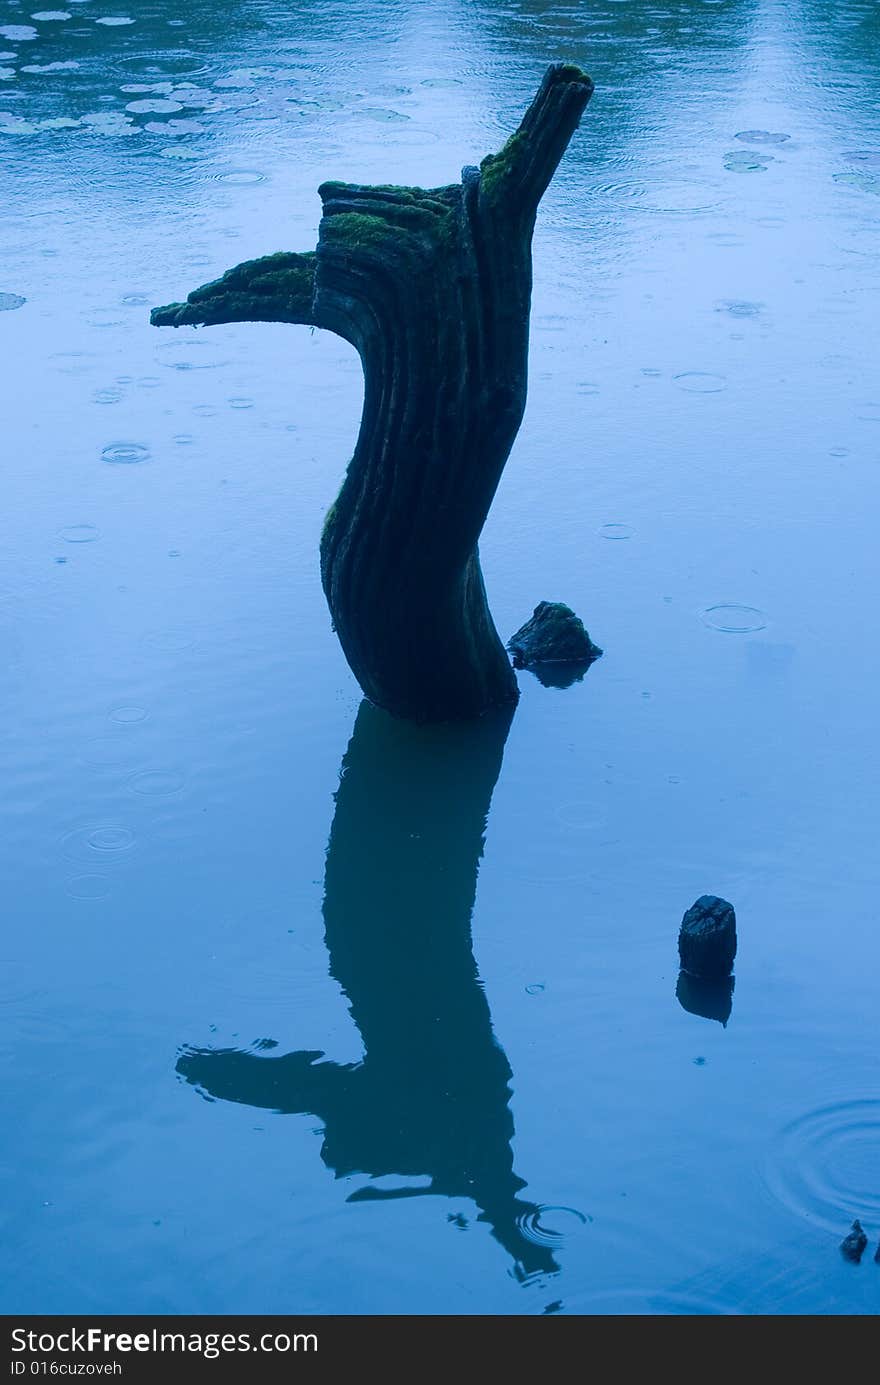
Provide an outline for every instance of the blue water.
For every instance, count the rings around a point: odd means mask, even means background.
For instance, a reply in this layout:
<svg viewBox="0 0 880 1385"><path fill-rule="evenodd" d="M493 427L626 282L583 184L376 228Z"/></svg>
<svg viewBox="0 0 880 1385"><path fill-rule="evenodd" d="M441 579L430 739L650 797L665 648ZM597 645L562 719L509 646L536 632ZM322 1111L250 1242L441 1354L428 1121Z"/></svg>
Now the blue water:
<svg viewBox="0 0 880 1385"><path fill-rule="evenodd" d="M7 1312L858 1313L880 1307L880 1063L878 1057L876 627L880 117L876 103L878 6L749 0L574 3L201 3L68 1L58 12L0 0L0 392L5 484L0 565L2 824L0 1309ZM315 246L322 179L441 184L502 143L555 58L581 62L597 90L538 216L529 408L480 546L495 621L506 638L543 598L571 603L606 654L570 689L545 688L526 672L513 724L419 733L361 705L319 589L317 541L358 430L362 372L353 350L330 334L269 324L158 332L148 311L256 254ZM732 1013L725 1027L678 1004L676 934L684 910L703 892L732 900L740 929ZM844 1265L835 1247L858 1216L872 1239L862 1266Z"/></svg>

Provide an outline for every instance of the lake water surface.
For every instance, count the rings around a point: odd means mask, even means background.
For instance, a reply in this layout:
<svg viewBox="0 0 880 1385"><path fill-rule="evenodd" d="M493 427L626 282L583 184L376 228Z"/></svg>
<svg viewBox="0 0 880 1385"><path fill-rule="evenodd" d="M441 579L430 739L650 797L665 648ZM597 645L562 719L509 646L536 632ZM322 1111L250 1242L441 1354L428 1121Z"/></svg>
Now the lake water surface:
<svg viewBox="0 0 880 1385"><path fill-rule="evenodd" d="M4 494L0 564L2 822L0 1307L8 1313L865 1313L880 1308L880 1062L878 1056L877 782L880 211L879 7L868 0L601 0L337 0L333 3L60 0L59 10L0 0L0 332ZM268 324L158 332L148 311L260 253L315 246L321 180L445 184L514 129L548 62L562 57L590 71L597 91L542 206L536 231L530 405L480 546L495 619L505 639L543 598L570 602L606 655L573 687L545 688L527 672L513 723L419 732L361 706L319 589L317 540L357 434L363 377L354 350L330 334ZM732 900L740 927L735 989L726 1026L679 1003L676 934L684 910L703 892ZM845 1265L835 1247L857 1216L872 1238L862 1266Z"/></svg>

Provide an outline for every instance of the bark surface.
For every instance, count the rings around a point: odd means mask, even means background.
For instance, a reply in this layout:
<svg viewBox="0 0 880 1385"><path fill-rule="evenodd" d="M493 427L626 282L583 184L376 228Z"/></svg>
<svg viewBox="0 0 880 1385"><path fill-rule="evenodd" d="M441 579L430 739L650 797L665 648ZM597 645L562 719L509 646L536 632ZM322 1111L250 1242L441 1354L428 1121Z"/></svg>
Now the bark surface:
<svg viewBox="0 0 880 1385"><path fill-rule="evenodd" d="M213 283L152 314L154 325L202 325L239 321L282 321L328 328L352 343L360 353L365 379L365 401L358 440L339 495L328 513L321 541L322 581L338 638L366 697L397 716L423 721L473 717L517 699L516 677L490 615L478 555L477 542L525 410L531 277L531 243L537 207L592 93L592 82L576 66L552 65L519 128L500 152L463 171L461 184L433 189L325 183L318 189L324 206L316 253L272 255L238 266Z"/></svg>

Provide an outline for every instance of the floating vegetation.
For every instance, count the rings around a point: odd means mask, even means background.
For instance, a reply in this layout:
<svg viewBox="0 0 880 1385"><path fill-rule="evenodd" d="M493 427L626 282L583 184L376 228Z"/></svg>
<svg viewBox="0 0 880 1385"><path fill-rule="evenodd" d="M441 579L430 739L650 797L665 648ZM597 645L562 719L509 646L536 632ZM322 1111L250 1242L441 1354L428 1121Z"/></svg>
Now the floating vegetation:
<svg viewBox="0 0 880 1385"><path fill-rule="evenodd" d="M207 89L194 86L173 87L168 95L186 108L195 109L206 107L215 100L213 93Z"/></svg>
<svg viewBox="0 0 880 1385"><path fill-rule="evenodd" d="M841 157L848 162L865 167L880 169L880 149L857 149L844 151Z"/></svg>
<svg viewBox="0 0 880 1385"><path fill-rule="evenodd" d="M82 123L88 126L94 133L104 136L126 136L138 134L138 128L132 119L121 112L104 111L87 113L81 117Z"/></svg>
<svg viewBox="0 0 880 1385"><path fill-rule="evenodd" d="M285 97L286 103L299 109L300 114L319 114L336 113L346 109L345 102L332 98L304 98L293 96Z"/></svg>
<svg viewBox="0 0 880 1385"><path fill-rule="evenodd" d="M0 134L11 136L21 136L38 133L38 125L8 113L0 112Z"/></svg>
<svg viewBox="0 0 880 1385"><path fill-rule="evenodd" d="M159 152L160 156L165 158L183 160L198 160L201 156L198 152L189 147L183 146L171 146L161 149Z"/></svg>
<svg viewBox="0 0 880 1385"><path fill-rule="evenodd" d="M41 74L53 72L71 71L78 70L80 66L79 62L72 60L67 60L63 61L57 61L46 64L32 64L21 67L21 71L30 74Z"/></svg>
<svg viewBox="0 0 880 1385"><path fill-rule="evenodd" d="M726 170L736 172L766 171L773 159L771 154L758 151L746 150L737 150L726 153L724 157L724 166Z"/></svg>
<svg viewBox="0 0 880 1385"><path fill-rule="evenodd" d="M124 84L118 89L125 94L150 94L169 95L174 89L174 84L171 80L153 83L130 83Z"/></svg>
<svg viewBox="0 0 880 1385"><path fill-rule="evenodd" d="M373 120L388 123L409 121L411 117L405 114L390 108L374 107L362 107L358 109L358 114Z"/></svg>
<svg viewBox="0 0 880 1385"><path fill-rule="evenodd" d="M864 169L835 173L832 178L836 183L855 188L860 191L875 193L880 191L880 173Z"/></svg>
<svg viewBox="0 0 880 1385"><path fill-rule="evenodd" d="M42 130L50 130L71 129L75 128L84 129L80 119L69 117L54 117L42 120L38 122L38 128Z"/></svg>
<svg viewBox="0 0 880 1385"><path fill-rule="evenodd" d="M785 143L791 138L788 134L780 132L771 132L763 130L750 130L737 133L734 138L752 144L779 145Z"/></svg>
<svg viewBox="0 0 880 1385"><path fill-rule="evenodd" d="M147 132L153 134L160 134L176 136L181 136L205 133L206 127L202 124L193 120L170 120L166 122L148 122L142 128Z"/></svg>
<svg viewBox="0 0 880 1385"><path fill-rule="evenodd" d="M181 111L182 107L180 103L169 98L154 97L137 100L126 104L126 110L136 113L175 113Z"/></svg>

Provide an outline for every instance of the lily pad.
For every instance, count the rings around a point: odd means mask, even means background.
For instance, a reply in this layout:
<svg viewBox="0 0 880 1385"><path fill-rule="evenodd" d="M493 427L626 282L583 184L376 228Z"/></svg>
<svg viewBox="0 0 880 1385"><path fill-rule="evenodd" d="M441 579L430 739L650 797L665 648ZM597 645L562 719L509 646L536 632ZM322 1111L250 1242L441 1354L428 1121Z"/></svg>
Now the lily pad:
<svg viewBox="0 0 880 1385"><path fill-rule="evenodd" d="M7 118L0 118L0 134L13 135L22 136L37 133L38 126L21 118L5 119Z"/></svg>
<svg viewBox="0 0 880 1385"><path fill-rule="evenodd" d="M405 114L389 108L373 107L361 107L358 113L361 115L374 120L390 123L397 122L409 121L410 117Z"/></svg>
<svg viewBox="0 0 880 1385"><path fill-rule="evenodd" d="M181 111L182 107L179 102L166 98L148 98L134 101L127 104L126 110L136 113L173 113Z"/></svg>
<svg viewBox="0 0 880 1385"><path fill-rule="evenodd" d="M147 122L143 128L149 133L179 136L204 133L206 127L195 120L170 120L166 122Z"/></svg>
<svg viewBox="0 0 880 1385"><path fill-rule="evenodd" d="M45 64L33 64L22 67L22 71L26 73L42 74L43 73L61 71L70 71L78 69L80 65L76 60L68 60L66 61L58 61Z"/></svg>
<svg viewBox="0 0 880 1385"><path fill-rule="evenodd" d="M18 42L35 40L38 36L38 30L32 26L20 25L6 25L0 27L0 36L10 41Z"/></svg>
<svg viewBox="0 0 880 1385"><path fill-rule="evenodd" d="M728 152L724 158L724 166L728 171L741 172L766 171L773 158L771 154L748 150Z"/></svg>

